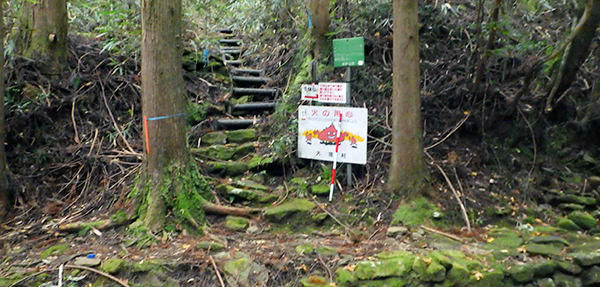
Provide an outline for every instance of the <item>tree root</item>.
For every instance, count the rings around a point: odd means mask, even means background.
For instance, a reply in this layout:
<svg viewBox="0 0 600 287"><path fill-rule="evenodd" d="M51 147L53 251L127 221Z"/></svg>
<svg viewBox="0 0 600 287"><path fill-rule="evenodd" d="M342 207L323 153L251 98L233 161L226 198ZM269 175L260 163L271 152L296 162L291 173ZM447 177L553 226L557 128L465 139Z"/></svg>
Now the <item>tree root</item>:
<svg viewBox="0 0 600 287"><path fill-rule="evenodd" d="M219 205L209 202L205 202L202 207L205 212L214 214L223 215L233 215L247 217L255 217L259 213L263 212L263 209L253 208L240 208L227 206Z"/></svg>
<svg viewBox="0 0 600 287"><path fill-rule="evenodd" d="M90 222L75 222L58 225L58 231L65 232L78 232L87 228L94 228L100 230L104 230L114 228L130 222L134 219L129 217L126 221L120 220L118 221L110 219L99 220ZM209 202L205 202L202 206L202 209L207 213L222 215L232 215L253 218L262 213L265 209L255 208L242 208L220 205ZM188 221L197 228L201 227L199 223L193 218L187 218Z"/></svg>

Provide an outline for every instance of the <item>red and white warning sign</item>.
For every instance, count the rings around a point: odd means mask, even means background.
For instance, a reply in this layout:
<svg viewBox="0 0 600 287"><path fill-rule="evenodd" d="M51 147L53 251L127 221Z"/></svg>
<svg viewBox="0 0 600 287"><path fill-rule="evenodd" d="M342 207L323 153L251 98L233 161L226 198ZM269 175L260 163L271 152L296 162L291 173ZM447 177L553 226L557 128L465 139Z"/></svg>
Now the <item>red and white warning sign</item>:
<svg viewBox="0 0 600 287"><path fill-rule="evenodd" d="M301 90L302 90L301 99L304 100L312 100L324 103L331 103L344 104L348 103L350 90L350 87L348 83L332 82L324 82L317 85L302 85Z"/></svg>

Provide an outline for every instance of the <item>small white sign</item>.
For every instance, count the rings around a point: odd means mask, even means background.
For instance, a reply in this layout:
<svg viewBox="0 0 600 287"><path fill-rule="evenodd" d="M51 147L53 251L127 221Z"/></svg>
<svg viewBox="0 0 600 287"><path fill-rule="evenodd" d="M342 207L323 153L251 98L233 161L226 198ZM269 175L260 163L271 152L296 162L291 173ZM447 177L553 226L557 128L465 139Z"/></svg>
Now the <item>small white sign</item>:
<svg viewBox="0 0 600 287"><path fill-rule="evenodd" d="M331 103L344 104L349 103L349 98L350 88L348 83L329 82L321 83L317 85L301 85L301 100L311 100L320 102L325 103Z"/></svg>
<svg viewBox="0 0 600 287"><path fill-rule="evenodd" d="M324 103L336 103L343 104L348 103L349 95L349 83L327 82L324 83L319 83L318 101Z"/></svg>
<svg viewBox="0 0 600 287"><path fill-rule="evenodd" d="M337 161L340 162L358 164L366 164L367 152L367 136L368 116L367 109L363 108L333 107L303 106L299 106L298 130L298 157L304 158L328 161L333 161L335 154L335 150L337 129L340 113L342 117Z"/></svg>
<svg viewBox="0 0 600 287"><path fill-rule="evenodd" d="M301 87L301 99L304 100L318 100L318 92L319 86L315 84L310 85L304 84Z"/></svg>

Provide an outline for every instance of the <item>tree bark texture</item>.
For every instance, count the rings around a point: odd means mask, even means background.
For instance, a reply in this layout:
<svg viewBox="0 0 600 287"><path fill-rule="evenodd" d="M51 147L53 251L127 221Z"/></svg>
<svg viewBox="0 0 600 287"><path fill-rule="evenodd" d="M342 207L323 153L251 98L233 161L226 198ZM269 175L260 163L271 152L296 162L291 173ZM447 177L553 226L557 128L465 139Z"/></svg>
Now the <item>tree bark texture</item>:
<svg viewBox="0 0 600 287"><path fill-rule="evenodd" d="M8 213L11 207L8 184L8 170L7 166L4 142L5 140L4 103L5 88L4 79L4 70L3 67L0 71L0 222L2 222ZM5 31L3 21L0 21L0 35L2 39L4 39ZM4 67L4 53L0 53L0 62ZM0 2L0 15L3 15L4 8L3 6L3 2ZM3 51L3 41L0 41L0 51Z"/></svg>
<svg viewBox="0 0 600 287"><path fill-rule="evenodd" d="M327 45L326 36L325 36L328 32L330 23L329 6L330 0L312 0L310 4L311 16L312 31L311 31L314 41L314 53L315 59L319 59L327 50Z"/></svg>
<svg viewBox="0 0 600 287"><path fill-rule="evenodd" d="M590 0L588 5L591 5L591 12L590 16L584 24L579 32L572 41L564 57L563 61L564 65L559 73L559 76L551 93L553 98L558 98L568 89L576 78L577 73L580 67L585 61L589 55L590 51L589 51L592 41L596 36L596 31L600 24L600 0Z"/></svg>
<svg viewBox="0 0 600 287"><path fill-rule="evenodd" d="M419 192L426 176L426 172L423 160L421 126L420 79L419 68L418 6L418 0L393 0L394 21L393 42L393 79L392 120L393 124L392 131L392 152L390 169L388 177L388 189L400 195L411 195Z"/></svg>
<svg viewBox="0 0 600 287"><path fill-rule="evenodd" d="M142 80L142 103L145 129L146 151L146 159L144 165L148 194L144 194L147 208L144 212L144 225L153 230L160 229L164 223L167 205L165 198L165 189L168 185L167 180L178 181L167 170L175 165L181 167L187 165L189 155L186 147L184 111L185 99L182 71L182 41L180 36L182 27L182 7L181 0L142 0L142 62L141 66Z"/></svg>
<svg viewBox="0 0 600 287"><path fill-rule="evenodd" d="M43 62L47 73L55 73L67 67L67 59L68 55L67 44L67 40L68 22L66 0L42 0L36 1L24 0L22 3L20 17L18 23L18 32L16 40L17 48L22 56Z"/></svg>

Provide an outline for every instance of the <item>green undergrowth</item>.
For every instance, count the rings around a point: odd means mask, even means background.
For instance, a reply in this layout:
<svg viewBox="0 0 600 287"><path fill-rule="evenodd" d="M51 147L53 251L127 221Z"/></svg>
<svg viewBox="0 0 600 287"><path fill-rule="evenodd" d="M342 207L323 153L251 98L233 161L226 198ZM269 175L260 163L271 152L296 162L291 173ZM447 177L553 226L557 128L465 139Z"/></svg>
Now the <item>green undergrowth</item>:
<svg viewBox="0 0 600 287"><path fill-rule="evenodd" d="M147 233L146 227L142 222L148 222L148 216L164 216L164 214L150 214L148 207L153 199L151 196L151 189L158 189L162 195L167 209L166 214L173 215L163 219L157 219L163 222L163 227L174 226L181 223L189 231L194 231L202 236L203 232L199 226L203 225L205 221L203 206L206 201L213 201L213 196L210 192L210 187L207 181L201 175L195 163L191 161L189 163L182 166L178 164L173 164L166 168L158 187L153 181L142 175L138 177L130 195L130 198L138 203L136 212L137 220L130 227L134 234L142 235ZM141 238L141 242L152 241L147 238Z"/></svg>

